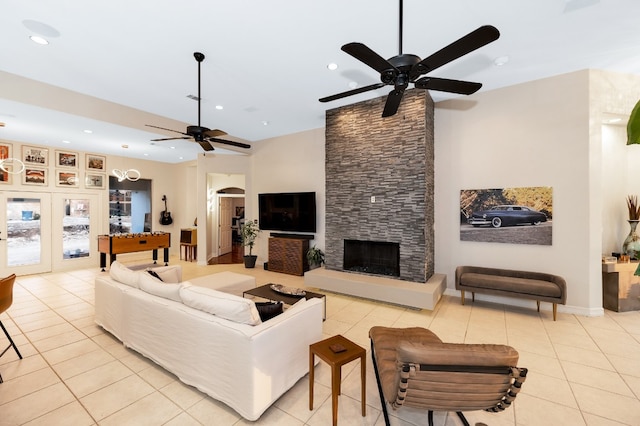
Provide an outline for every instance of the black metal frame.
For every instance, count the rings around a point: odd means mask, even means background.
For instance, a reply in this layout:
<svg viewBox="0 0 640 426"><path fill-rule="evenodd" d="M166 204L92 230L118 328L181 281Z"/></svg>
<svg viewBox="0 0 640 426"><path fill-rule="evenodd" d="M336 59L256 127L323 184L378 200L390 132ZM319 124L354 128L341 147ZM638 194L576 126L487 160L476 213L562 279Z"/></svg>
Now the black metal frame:
<svg viewBox="0 0 640 426"><path fill-rule="evenodd" d="M10 343L0 354L0 358L1 357L12 347L16 352L19 358L21 359L23 358L13 340L2 323L2 321L0 321L0 326L4 332L4 333L7 337ZM3 383L3 379L0 373L0 383Z"/></svg>

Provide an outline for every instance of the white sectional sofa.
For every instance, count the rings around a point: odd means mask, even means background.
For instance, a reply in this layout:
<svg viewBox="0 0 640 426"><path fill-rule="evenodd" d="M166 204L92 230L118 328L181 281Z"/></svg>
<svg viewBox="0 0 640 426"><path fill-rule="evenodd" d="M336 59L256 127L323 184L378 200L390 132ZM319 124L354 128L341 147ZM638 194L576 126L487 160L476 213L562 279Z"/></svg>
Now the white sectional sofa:
<svg viewBox="0 0 640 426"><path fill-rule="evenodd" d="M132 271L115 261L109 272L102 273L95 280L95 322L122 341L124 345L138 352L174 374L181 380L231 407L247 420L256 421L266 409L308 372L308 349L310 344L322 339L322 325L323 307L321 299L303 299L276 317L264 322L260 321L254 302L234 294L255 286L255 279L249 276L226 272L201 277L189 282L182 282L180 265L154 268L164 282L152 277L147 271Z"/></svg>

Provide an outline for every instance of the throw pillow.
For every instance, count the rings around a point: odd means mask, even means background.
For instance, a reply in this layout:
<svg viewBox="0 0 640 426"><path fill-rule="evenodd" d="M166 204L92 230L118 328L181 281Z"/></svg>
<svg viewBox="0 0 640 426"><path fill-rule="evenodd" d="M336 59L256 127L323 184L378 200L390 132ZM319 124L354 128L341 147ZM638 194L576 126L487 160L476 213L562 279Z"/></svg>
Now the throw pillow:
<svg viewBox="0 0 640 426"><path fill-rule="evenodd" d="M163 281L161 277L156 272L152 270L147 270L148 273L152 276L156 278L161 281Z"/></svg>
<svg viewBox="0 0 640 426"><path fill-rule="evenodd" d="M182 271L180 265L170 265L166 266L161 266L153 268L147 269L154 271L159 276L161 280L167 283L178 283L182 281Z"/></svg>
<svg viewBox="0 0 640 426"><path fill-rule="evenodd" d="M256 307L252 300L226 293L203 287L191 285L183 285L180 291L180 295L184 304L188 306L226 319L234 322L252 325L256 325L261 323L260 317Z"/></svg>
<svg viewBox="0 0 640 426"><path fill-rule="evenodd" d="M257 309L262 322L264 322L282 313L283 313L283 302L254 302Z"/></svg>
<svg viewBox="0 0 640 426"><path fill-rule="evenodd" d="M182 284L176 284L164 283L148 274L141 273L139 277L139 288L148 293L160 297L179 302L181 302L180 291Z"/></svg>
<svg viewBox="0 0 640 426"><path fill-rule="evenodd" d="M110 277L116 281L130 286L135 288L139 288L138 281L138 272L132 270L128 268L118 261L114 261L110 266L109 273Z"/></svg>

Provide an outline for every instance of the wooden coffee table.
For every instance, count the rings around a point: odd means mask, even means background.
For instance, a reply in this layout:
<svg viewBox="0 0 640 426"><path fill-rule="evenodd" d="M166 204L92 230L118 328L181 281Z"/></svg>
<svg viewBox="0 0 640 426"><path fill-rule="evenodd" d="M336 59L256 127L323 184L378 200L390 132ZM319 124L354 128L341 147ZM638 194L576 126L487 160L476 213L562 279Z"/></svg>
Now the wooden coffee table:
<svg viewBox="0 0 640 426"><path fill-rule="evenodd" d="M272 283L270 283L244 291L243 292L243 297L248 294L249 295L258 297L272 301L278 302L282 302L286 305L292 305L303 298L307 299L314 298L323 298L323 320L326 320L326 295L305 290L305 296L297 296L289 295L272 290L271 287Z"/></svg>
<svg viewBox="0 0 640 426"><path fill-rule="evenodd" d="M362 416L366 417L366 350L360 346L349 340L341 335L337 335L327 339L311 344L309 350L309 409L313 411L314 383L314 367L316 355L328 364L331 368L332 406L332 412L333 426L337 426L338 395L341 393L341 367L346 364L356 359L360 358L361 370L361 402ZM344 350L340 352L334 352L331 347L335 345L341 345Z"/></svg>

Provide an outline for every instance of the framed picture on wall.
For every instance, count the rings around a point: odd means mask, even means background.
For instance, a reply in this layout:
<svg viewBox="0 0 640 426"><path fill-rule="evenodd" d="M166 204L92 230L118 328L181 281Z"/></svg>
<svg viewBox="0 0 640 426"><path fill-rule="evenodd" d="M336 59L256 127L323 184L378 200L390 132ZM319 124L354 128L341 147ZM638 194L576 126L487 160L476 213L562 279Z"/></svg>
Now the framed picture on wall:
<svg viewBox="0 0 640 426"><path fill-rule="evenodd" d="M90 171L98 171L102 172L106 171L106 158L107 157L93 154L86 154L86 169Z"/></svg>
<svg viewBox="0 0 640 426"><path fill-rule="evenodd" d="M47 169L41 168L30 167L26 167L23 174L23 179L22 183L26 185L38 185L43 186L48 185L47 178Z"/></svg>
<svg viewBox="0 0 640 426"><path fill-rule="evenodd" d="M55 151L55 157L56 167L78 168L78 153L73 152L61 151Z"/></svg>
<svg viewBox="0 0 640 426"><path fill-rule="evenodd" d="M56 170L56 186L69 187L78 187L79 180L77 171L63 170Z"/></svg>
<svg viewBox="0 0 640 426"><path fill-rule="evenodd" d="M12 182L11 176L12 166L11 164L5 163L3 161L2 167L0 167L0 184L11 184ZM0 162L11 157L12 145L4 142L0 142Z"/></svg>
<svg viewBox="0 0 640 426"><path fill-rule="evenodd" d="M12 170L12 166L10 165L3 165L3 166L0 170L0 184L11 184L12 182L12 176L11 172Z"/></svg>
<svg viewBox="0 0 640 426"><path fill-rule="evenodd" d="M104 189L105 187L105 182L106 178L104 174L87 173L85 177L85 188Z"/></svg>
<svg viewBox="0 0 640 426"><path fill-rule="evenodd" d="M23 156L22 160L26 166L41 166L43 167L48 166L48 148L29 146L23 146L22 148Z"/></svg>
<svg viewBox="0 0 640 426"><path fill-rule="evenodd" d="M467 241L516 244L552 245L553 217L553 192L551 187L510 187L493 189L469 189L460 191L460 241Z"/></svg>

